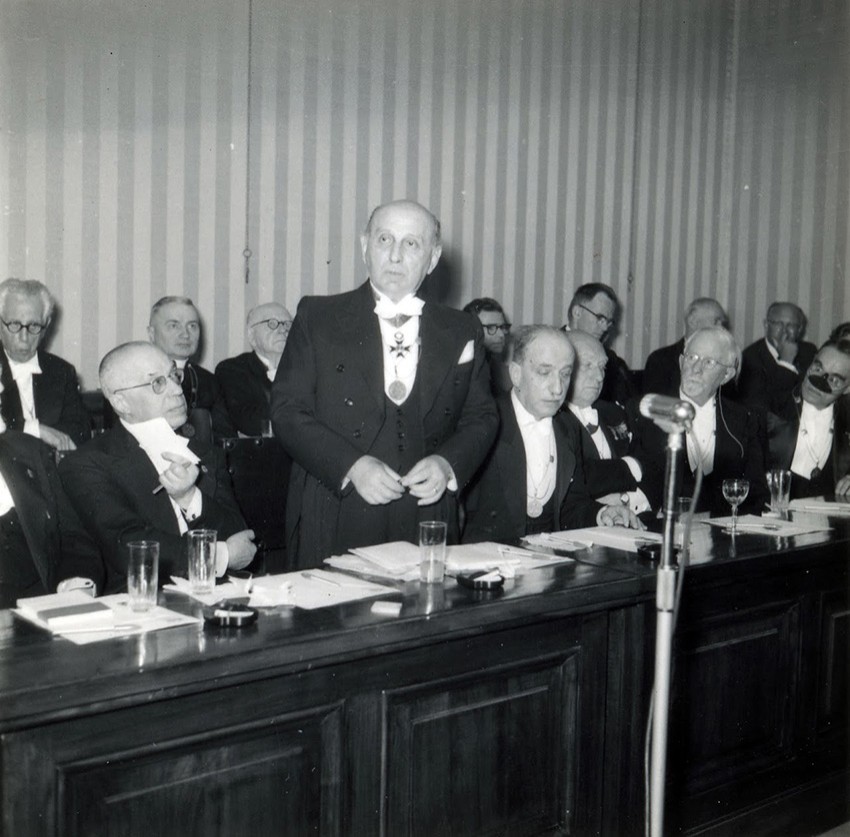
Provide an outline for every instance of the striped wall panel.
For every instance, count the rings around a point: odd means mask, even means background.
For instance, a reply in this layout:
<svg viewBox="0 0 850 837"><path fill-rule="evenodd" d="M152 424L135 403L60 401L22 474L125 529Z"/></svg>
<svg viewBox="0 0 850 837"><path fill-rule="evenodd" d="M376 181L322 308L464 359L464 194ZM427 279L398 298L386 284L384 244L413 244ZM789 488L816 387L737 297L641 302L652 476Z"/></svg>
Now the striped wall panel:
<svg viewBox="0 0 850 837"><path fill-rule="evenodd" d="M357 237L372 205L407 194L431 206L444 221L445 257L427 292L454 305L484 293L502 299L513 322L562 322L572 289L583 281L609 281L625 302L617 350L638 367L650 348L678 337L683 304L697 293L717 296L727 304L742 341L758 332L766 301L780 295L798 299L811 316L810 335L819 340L834 320L850 318L846 273L848 250L848 12L845 0L333 0L156 0L0 0L0 273L43 278L62 303L51 348L77 364L86 386L95 386L98 357L120 340L143 336L150 303L164 293L183 293L197 299L206 323L206 365L242 350L244 311L273 297L294 307L301 295L346 290L364 279Z"/></svg>

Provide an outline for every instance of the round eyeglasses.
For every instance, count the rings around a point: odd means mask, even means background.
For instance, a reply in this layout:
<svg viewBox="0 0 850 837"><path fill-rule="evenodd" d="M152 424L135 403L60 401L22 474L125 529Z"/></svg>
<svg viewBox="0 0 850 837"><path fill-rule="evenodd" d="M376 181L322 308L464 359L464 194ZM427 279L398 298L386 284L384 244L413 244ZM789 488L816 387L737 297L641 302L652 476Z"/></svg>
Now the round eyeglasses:
<svg viewBox="0 0 850 837"><path fill-rule="evenodd" d="M680 356L691 365L701 363L704 369L711 371L719 368L728 369L734 368L733 365L724 364L713 358L705 357L695 353L684 353Z"/></svg>
<svg viewBox="0 0 850 837"><path fill-rule="evenodd" d="M290 331L292 324L292 320L281 320L274 318L268 318L270 319L261 320L251 325L251 327L255 327L259 325L266 324L269 330L274 331L280 328L285 331Z"/></svg>
<svg viewBox="0 0 850 837"><path fill-rule="evenodd" d="M501 324L482 324L483 330L490 336L494 336L500 331L507 335L510 331L511 327L511 323L505 323Z"/></svg>
<svg viewBox="0 0 850 837"><path fill-rule="evenodd" d="M155 395L159 395L164 392L168 384L169 379L181 386L185 372L174 365L167 375L163 375L157 376L146 382L113 390L113 394L133 389L150 386Z"/></svg>
<svg viewBox="0 0 850 837"><path fill-rule="evenodd" d="M14 321L8 322L1 319L0 320L10 333L17 334L24 328L30 335L38 335L46 328L46 324L37 322L23 323L19 321Z"/></svg>

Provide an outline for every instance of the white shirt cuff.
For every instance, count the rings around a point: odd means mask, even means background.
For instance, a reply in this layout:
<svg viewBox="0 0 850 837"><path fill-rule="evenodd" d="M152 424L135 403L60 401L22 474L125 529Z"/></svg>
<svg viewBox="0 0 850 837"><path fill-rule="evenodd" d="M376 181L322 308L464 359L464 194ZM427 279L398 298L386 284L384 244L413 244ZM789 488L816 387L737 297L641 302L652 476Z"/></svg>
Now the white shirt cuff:
<svg viewBox="0 0 850 837"><path fill-rule="evenodd" d="M24 423L24 427L23 432L29 435L31 435L37 438L41 438L40 431L40 424L38 419L27 419Z"/></svg>
<svg viewBox="0 0 850 837"><path fill-rule="evenodd" d="M636 482L640 482L642 478L642 469L637 460L630 456L626 456L621 459L626 463Z"/></svg>
<svg viewBox="0 0 850 837"><path fill-rule="evenodd" d="M202 514L203 500L203 495L197 487L194 487L192 498L187 507L182 509L183 515L188 524L192 523Z"/></svg>
<svg viewBox="0 0 850 837"><path fill-rule="evenodd" d="M224 576L227 570L229 559L229 550L226 541L216 541L216 577L219 578Z"/></svg>

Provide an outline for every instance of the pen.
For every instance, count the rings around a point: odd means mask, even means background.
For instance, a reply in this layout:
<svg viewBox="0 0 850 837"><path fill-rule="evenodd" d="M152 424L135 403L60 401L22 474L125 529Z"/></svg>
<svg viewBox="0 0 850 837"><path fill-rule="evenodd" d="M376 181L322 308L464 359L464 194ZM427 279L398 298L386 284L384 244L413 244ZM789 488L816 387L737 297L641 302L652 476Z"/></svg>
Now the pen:
<svg viewBox="0 0 850 837"><path fill-rule="evenodd" d="M307 572L302 572L301 575L304 578L310 580L316 580L321 581L334 586L341 587L342 585L341 583L331 579L311 573Z"/></svg>
<svg viewBox="0 0 850 837"><path fill-rule="evenodd" d="M160 491L164 489L164 485L160 484L153 489L151 493L154 495L158 493Z"/></svg>

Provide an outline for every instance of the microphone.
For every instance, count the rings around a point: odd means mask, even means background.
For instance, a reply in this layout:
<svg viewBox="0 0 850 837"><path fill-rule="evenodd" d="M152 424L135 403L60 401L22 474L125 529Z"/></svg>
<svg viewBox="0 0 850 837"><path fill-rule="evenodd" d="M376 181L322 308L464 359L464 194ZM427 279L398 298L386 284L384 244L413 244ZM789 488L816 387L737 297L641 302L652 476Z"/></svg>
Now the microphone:
<svg viewBox="0 0 850 837"><path fill-rule="evenodd" d="M689 427L695 416L695 411L691 403L671 397L658 394L648 394L642 398L639 404L639 411L641 415L654 421L680 425L686 428Z"/></svg>

